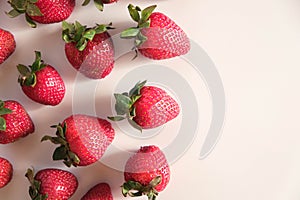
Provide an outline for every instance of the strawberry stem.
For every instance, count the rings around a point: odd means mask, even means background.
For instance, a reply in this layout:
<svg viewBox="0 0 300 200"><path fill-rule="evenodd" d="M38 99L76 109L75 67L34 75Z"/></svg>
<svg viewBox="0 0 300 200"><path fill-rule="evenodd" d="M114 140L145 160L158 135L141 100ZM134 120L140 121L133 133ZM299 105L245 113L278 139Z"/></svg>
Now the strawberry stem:
<svg viewBox="0 0 300 200"><path fill-rule="evenodd" d="M34 173L33 169L27 169L27 171L25 175L30 183L29 192L29 194L32 200L45 200L49 197L48 196L47 194L41 194L40 191L41 182L37 180L34 179Z"/></svg>

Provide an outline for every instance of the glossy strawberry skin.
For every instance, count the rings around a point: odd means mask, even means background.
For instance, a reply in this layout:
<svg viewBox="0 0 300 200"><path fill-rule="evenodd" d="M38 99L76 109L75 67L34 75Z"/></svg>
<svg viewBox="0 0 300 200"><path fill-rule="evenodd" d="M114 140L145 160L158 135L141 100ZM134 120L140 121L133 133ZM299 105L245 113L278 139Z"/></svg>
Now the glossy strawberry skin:
<svg viewBox="0 0 300 200"><path fill-rule="evenodd" d="M33 86L29 86L23 85L22 88L23 92L31 99L34 101L45 105L49 105L53 106L57 105L63 100L65 93L65 85L63 80L60 75L52 66L48 65L47 66L40 70L35 73L36 75L36 84Z"/></svg>
<svg viewBox="0 0 300 200"><path fill-rule="evenodd" d="M13 167L12 165L7 159L0 157L0 188L2 188L8 184L11 180L13 175Z"/></svg>
<svg viewBox="0 0 300 200"><path fill-rule="evenodd" d="M46 24L55 23L60 22L68 18L71 14L75 6L75 0L38 0L38 2L34 4L40 9L40 10L43 15L41 16L29 16L31 19L39 23Z"/></svg>
<svg viewBox="0 0 300 200"><path fill-rule="evenodd" d="M0 64L1 64L15 51L16 45L16 43L13 34L8 31L4 30L0 28Z"/></svg>
<svg viewBox="0 0 300 200"><path fill-rule="evenodd" d="M12 100L6 100L8 101L4 101L4 107L9 109L13 112L9 114L2 115L6 122L6 130L4 131L0 131L0 144L5 144L14 142L22 137L24 137L34 132L35 128L32 120L29 115L21 104L16 101Z"/></svg>
<svg viewBox="0 0 300 200"><path fill-rule="evenodd" d="M190 49L190 43L188 38L185 32L172 20L168 17L162 13L158 12L154 12L149 16L150 22L150 28L145 28L141 30L142 34L148 38L142 45L138 47L139 52L143 55L149 58L157 60L166 59L186 54Z"/></svg>
<svg viewBox="0 0 300 200"><path fill-rule="evenodd" d="M112 195L110 186L106 183L99 183L90 189L81 199L82 200L113 200L113 196Z"/></svg>
<svg viewBox="0 0 300 200"><path fill-rule="evenodd" d="M47 168L49 169L44 169L37 172L34 179L41 182L40 191L41 194L47 194L48 196L47 200L66 200L70 198L74 193L77 190L78 184L77 178L71 173L70 172L59 169Z"/></svg>
<svg viewBox="0 0 300 200"><path fill-rule="evenodd" d="M153 86L143 86L140 92L141 97L133 104L136 114L133 120L140 126L144 129L154 128L162 125L175 118L179 114L180 110L178 103L169 95L168 95L166 91L160 88Z"/></svg>
<svg viewBox="0 0 300 200"><path fill-rule="evenodd" d="M67 127L65 135L71 151L77 155L80 159L79 166L86 166L91 164L99 160L113 140L115 135L115 132L111 125L111 123L106 120L99 118L91 116L83 115L77 114L79 115L73 115L65 119L62 124L66 124Z"/></svg>
<svg viewBox="0 0 300 200"><path fill-rule="evenodd" d="M139 149L136 153L132 155L126 163L125 168L124 175L125 181L133 181L141 183L143 186L147 186L155 177L161 176L161 181L155 188L156 191L159 192L164 190L168 184L170 180L170 168L165 156L163 152L157 146L152 145L148 146L144 146Z"/></svg>
<svg viewBox="0 0 300 200"><path fill-rule="evenodd" d="M92 41L88 41L86 48L82 51L79 51L76 47L76 42L66 43L65 46L65 53L68 60L74 68L80 72L87 77L93 79L100 79L104 78L112 71L114 64L114 48L112 40L108 32L104 32L95 35Z"/></svg>

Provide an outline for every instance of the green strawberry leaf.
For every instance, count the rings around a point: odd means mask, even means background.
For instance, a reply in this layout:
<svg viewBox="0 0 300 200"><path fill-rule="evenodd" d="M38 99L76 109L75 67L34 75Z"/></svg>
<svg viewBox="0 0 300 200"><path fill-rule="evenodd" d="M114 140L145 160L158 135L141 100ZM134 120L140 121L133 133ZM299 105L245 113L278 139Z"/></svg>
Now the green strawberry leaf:
<svg viewBox="0 0 300 200"><path fill-rule="evenodd" d="M26 9L26 4L27 4L26 0L11 0L10 3L16 10L21 11L25 11Z"/></svg>
<svg viewBox="0 0 300 200"><path fill-rule="evenodd" d="M134 21L139 22L140 20L140 14L138 9L135 8L137 7L135 7L131 4L129 4L128 7L129 13L131 17Z"/></svg>
<svg viewBox="0 0 300 200"><path fill-rule="evenodd" d="M3 115L12 113L12 110L11 110L7 108L0 108L0 116Z"/></svg>
<svg viewBox="0 0 300 200"><path fill-rule="evenodd" d="M38 0L29 0L29 2L33 4L38 2Z"/></svg>
<svg viewBox="0 0 300 200"><path fill-rule="evenodd" d="M13 9L8 12L6 12L7 15L12 18L19 16L21 13L22 15L22 12L15 10L17 9Z"/></svg>
<svg viewBox="0 0 300 200"><path fill-rule="evenodd" d="M140 95L140 91L142 88L143 87L144 87L147 81L148 80L145 80L141 82L140 81L136 83L134 87L129 91L129 96L136 96Z"/></svg>
<svg viewBox="0 0 300 200"><path fill-rule="evenodd" d="M128 117L128 121L131 126L136 129L140 132L142 133L142 129L141 126L140 126L133 120L129 118Z"/></svg>
<svg viewBox="0 0 300 200"><path fill-rule="evenodd" d="M99 11L103 11L103 6L104 8L103 1L101 0L94 0L94 3L96 7Z"/></svg>
<svg viewBox="0 0 300 200"><path fill-rule="evenodd" d="M60 146L56 148L53 154L52 158L54 161L61 160L65 159L67 156L67 151L65 147L66 146Z"/></svg>
<svg viewBox="0 0 300 200"><path fill-rule="evenodd" d="M28 16L30 15L25 15L25 18L27 22L30 27L35 28L37 27L37 24Z"/></svg>
<svg viewBox="0 0 300 200"><path fill-rule="evenodd" d="M6 120L2 117L0 117L0 131L5 131L6 129Z"/></svg>
<svg viewBox="0 0 300 200"><path fill-rule="evenodd" d="M30 16L41 16L43 15L38 7L34 4L27 4L26 11L26 13Z"/></svg>
<svg viewBox="0 0 300 200"><path fill-rule="evenodd" d="M17 67L18 71L22 76L26 76L31 73L30 69L26 66L22 64L18 64Z"/></svg>
<svg viewBox="0 0 300 200"><path fill-rule="evenodd" d="M150 15L152 14L154 10L157 6L155 5L151 5L153 6L150 6L146 8L141 11L141 18L140 22L143 23L149 20Z"/></svg>
<svg viewBox="0 0 300 200"><path fill-rule="evenodd" d="M83 34L83 37L91 41L91 39L92 41L96 33L96 30L92 29L88 30Z"/></svg>
<svg viewBox="0 0 300 200"><path fill-rule="evenodd" d="M125 117L121 116L111 116L113 117L109 117L107 118L113 121L121 121L125 119Z"/></svg>
<svg viewBox="0 0 300 200"><path fill-rule="evenodd" d="M90 0L85 0L82 4L82 6L85 6L89 4L90 2Z"/></svg>
<svg viewBox="0 0 300 200"><path fill-rule="evenodd" d="M132 28L129 28L123 31L120 36L122 38L135 38L138 34L140 31L140 29L135 27L130 27Z"/></svg>
<svg viewBox="0 0 300 200"><path fill-rule="evenodd" d="M129 112L130 107L131 107L133 102L132 101L128 96L116 93L117 94L114 94L116 100L115 109L118 115L123 115Z"/></svg>

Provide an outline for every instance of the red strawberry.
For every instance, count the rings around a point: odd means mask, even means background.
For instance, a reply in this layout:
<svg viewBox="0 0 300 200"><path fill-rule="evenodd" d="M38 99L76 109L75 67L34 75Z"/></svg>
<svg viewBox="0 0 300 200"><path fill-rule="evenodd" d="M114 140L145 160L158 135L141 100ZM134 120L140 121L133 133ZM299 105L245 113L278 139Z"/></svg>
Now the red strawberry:
<svg viewBox="0 0 300 200"><path fill-rule="evenodd" d="M65 119L62 124L52 126L53 128L57 128L56 137L44 136L41 141L49 140L55 144L60 144L60 146L54 151L53 156L53 160L64 160L64 162L69 168L71 165L76 166L86 166L91 164L99 160L113 140L115 133L110 123L106 120L92 116L77 114L78 115L73 115Z"/></svg>
<svg viewBox="0 0 300 200"><path fill-rule="evenodd" d="M82 200L113 200L113 198L110 186L106 183L99 183L90 189L81 199Z"/></svg>
<svg viewBox="0 0 300 200"><path fill-rule="evenodd" d="M11 17L16 17L21 14L25 14L25 18L29 25L34 28L36 27L36 22L44 24L47 24L60 22L68 18L71 14L75 6L75 0L9 0L8 2L13 9L7 13Z"/></svg>
<svg viewBox="0 0 300 200"><path fill-rule="evenodd" d="M31 66L25 66L20 63L17 67L20 75L18 80L21 86L24 93L32 100L41 104L54 106L59 104L63 100L65 93L65 88L64 81L56 70L50 65L44 63L41 59L41 52L35 51L36 58L34 62Z"/></svg>
<svg viewBox="0 0 300 200"><path fill-rule="evenodd" d="M13 167L12 165L7 159L0 157L0 188L2 188L8 184L11 180L13 175Z"/></svg>
<svg viewBox="0 0 300 200"><path fill-rule="evenodd" d="M13 34L8 31L4 30L0 28L0 64L1 64L15 51L16 45L16 43Z"/></svg>
<svg viewBox="0 0 300 200"><path fill-rule="evenodd" d="M115 108L118 116L108 118L114 121L119 121L127 118L130 124L134 127L140 130L154 128L162 125L175 118L179 114L180 110L178 103L164 90L160 88L153 86L145 86L146 81L142 82L138 82L132 90L129 93L115 94L116 102Z"/></svg>
<svg viewBox="0 0 300 200"><path fill-rule="evenodd" d="M97 9L101 11L103 11L104 4L110 4L118 1L116 0L94 0L94 3ZM89 4L90 2L90 0L85 0L82 5L83 6L85 6Z"/></svg>
<svg viewBox="0 0 300 200"><path fill-rule="evenodd" d="M185 32L173 21L168 17L162 13L156 12L153 13L153 11L156 7L155 5L148 7L143 10L130 4L128 7L132 19L138 23L138 27L133 27L126 30L121 33L121 38L135 38L135 45L138 51L143 55L149 58L157 60L166 59L186 54L190 49L190 45L189 40Z"/></svg>
<svg viewBox="0 0 300 200"><path fill-rule="evenodd" d="M21 104L16 101L11 100L3 101L0 100L0 144L4 144L11 143L19 139L19 138L27 136L29 134L34 132L35 128L33 123L29 115Z"/></svg>
<svg viewBox="0 0 300 200"><path fill-rule="evenodd" d="M134 197L138 196L147 195L149 200L153 200L157 198L158 193L164 190L169 182L170 178L170 170L169 165L164 154L157 146L152 145L142 147L133 155L129 159L126 164L124 174L125 182L122 187L122 192L125 197L128 195Z"/></svg>
<svg viewBox="0 0 300 200"><path fill-rule="evenodd" d="M113 43L111 37L107 31L109 29L111 29L110 25L98 25L93 28L87 28L86 26L82 26L79 22L75 22L75 24L70 24L66 22L63 22L63 38L66 43L65 46L65 53L68 60L74 68L80 72L87 77L94 79L101 79L105 77L112 71L114 64L114 50Z"/></svg>
<svg viewBox="0 0 300 200"><path fill-rule="evenodd" d="M48 168L38 171L35 176L32 169L28 169L25 175L28 179L31 185L29 189L29 194L32 200L36 200L38 199L43 200L47 199L48 200L68 200L75 192L77 190L78 184L77 178L70 172L59 169Z"/></svg>

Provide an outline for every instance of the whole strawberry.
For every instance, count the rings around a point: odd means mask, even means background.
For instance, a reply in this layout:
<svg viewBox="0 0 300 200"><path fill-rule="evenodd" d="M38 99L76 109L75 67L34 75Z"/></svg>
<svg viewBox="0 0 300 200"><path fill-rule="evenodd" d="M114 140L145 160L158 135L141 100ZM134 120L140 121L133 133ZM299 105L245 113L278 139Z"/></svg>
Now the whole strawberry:
<svg viewBox="0 0 300 200"><path fill-rule="evenodd" d="M113 200L113 198L110 186L106 183L99 183L90 189L81 199L82 200Z"/></svg>
<svg viewBox="0 0 300 200"><path fill-rule="evenodd" d="M14 52L16 47L16 43L14 37L14 35L8 31L0 28L0 64L1 64Z"/></svg>
<svg viewBox="0 0 300 200"><path fill-rule="evenodd" d="M66 22L63 22L63 38L66 43L65 46L65 53L68 60L74 68L87 77L93 79L101 79L105 77L112 71L114 64L114 50L113 43L111 37L107 31L109 29L111 29L110 25L97 25L92 28L87 28L86 26L82 26L79 22L75 22L75 24L70 24Z"/></svg>
<svg viewBox="0 0 300 200"><path fill-rule="evenodd" d="M16 101L12 100L10 100L4 101L0 100L0 144L4 144L11 143L19 139L28 135L29 134L34 132L35 128L33 123L29 115L21 104Z"/></svg>
<svg viewBox="0 0 300 200"><path fill-rule="evenodd" d="M25 175L31 184L29 188L29 194L32 200L67 200L74 194L78 187L78 183L77 179L73 174L69 172L64 170L51 168L46 168L48 169L43 169L39 171L34 175L33 169L28 169Z"/></svg>
<svg viewBox="0 0 300 200"><path fill-rule="evenodd" d="M0 157L0 188L2 188L8 184L11 180L13 175L13 167L12 165L7 159Z"/></svg>
<svg viewBox="0 0 300 200"><path fill-rule="evenodd" d="M25 18L29 25L34 28L37 26L35 22L43 24L47 24L60 22L68 18L72 13L75 6L75 0L9 0L8 2L13 9L7 13L11 17L15 17L21 14L25 14Z"/></svg>
<svg viewBox="0 0 300 200"><path fill-rule="evenodd" d="M169 182L170 178L170 170L169 165L163 152L157 146L151 145L142 147L133 155L129 159L126 164L124 174L125 182L122 187L122 192L125 197L128 195L132 197L147 195L149 200L155 200L159 192L163 191L166 187Z"/></svg>
<svg viewBox="0 0 300 200"><path fill-rule="evenodd" d="M164 90L158 87L154 86L145 86L146 81L138 82L128 93L114 94L116 101L115 108L118 116L108 118L114 121L118 121L122 120L126 118L133 127L140 130L145 129L149 129L154 128L160 126L177 117L180 112L180 108L177 102Z"/></svg>
<svg viewBox="0 0 300 200"><path fill-rule="evenodd" d="M98 10L103 11L104 4L110 4L118 1L116 0L94 0L94 4ZM89 4L90 2L90 0L85 0L82 5L83 6L85 6Z"/></svg>
<svg viewBox="0 0 300 200"><path fill-rule="evenodd" d="M32 100L41 104L54 106L59 104L63 100L65 93L65 85L63 80L58 72L50 64L45 64L41 58L41 53L35 50L35 55L36 57L34 63L28 67L24 65L20 64L17 67L20 74L18 80L24 93Z"/></svg>
<svg viewBox="0 0 300 200"><path fill-rule="evenodd" d="M188 38L185 32L173 21L168 17L162 13L157 12L153 12L156 7L155 5L148 7L143 10L130 4L128 7L128 9L133 20L138 23L137 27L133 27L126 30L121 33L121 38L135 38L135 46L138 51L143 55L151 59L159 60L166 59L186 54L190 49L190 43Z"/></svg>
<svg viewBox="0 0 300 200"><path fill-rule="evenodd" d="M52 127L57 129L56 133L56 137L46 136L42 137L42 141L49 140L55 144L61 144L56 149L53 154L53 160L64 160L64 162L69 168L71 165L76 166L86 166L91 164L99 160L113 140L114 138L115 132L110 123L106 120L88 115L76 114L77 115L72 115L65 119L61 124L53 126Z"/></svg>

